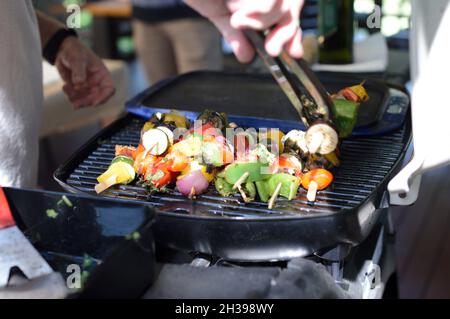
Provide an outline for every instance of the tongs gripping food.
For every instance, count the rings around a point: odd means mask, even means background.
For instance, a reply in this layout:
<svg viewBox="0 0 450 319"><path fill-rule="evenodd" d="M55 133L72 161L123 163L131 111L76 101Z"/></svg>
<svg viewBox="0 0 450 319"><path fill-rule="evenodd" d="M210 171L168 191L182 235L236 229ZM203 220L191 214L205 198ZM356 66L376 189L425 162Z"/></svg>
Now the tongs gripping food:
<svg viewBox="0 0 450 319"><path fill-rule="evenodd" d="M314 127L307 135L307 142L309 143L311 153L327 154L333 152L337 146L338 140L338 136L336 131L333 127L332 101L330 96L304 60L300 59L298 62L283 51L279 57L272 57L266 51L264 45L264 33L246 29L244 32L255 48L256 51L267 67L298 113L302 121L306 128ZM299 84L303 85L306 92L301 91Z"/></svg>

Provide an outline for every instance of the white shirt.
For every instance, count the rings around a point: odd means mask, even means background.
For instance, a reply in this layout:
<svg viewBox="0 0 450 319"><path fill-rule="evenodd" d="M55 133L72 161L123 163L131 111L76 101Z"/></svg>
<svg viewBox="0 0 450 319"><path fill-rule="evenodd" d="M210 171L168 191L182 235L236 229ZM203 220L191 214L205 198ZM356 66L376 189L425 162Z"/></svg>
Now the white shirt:
<svg viewBox="0 0 450 319"><path fill-rule="evenodd" d="M38 156L38 137L40 125L43 96L42 81L42 59L40 39L36 16L30 0L0 0L0 7L0 186L32 187L36 184Z"/></svg>

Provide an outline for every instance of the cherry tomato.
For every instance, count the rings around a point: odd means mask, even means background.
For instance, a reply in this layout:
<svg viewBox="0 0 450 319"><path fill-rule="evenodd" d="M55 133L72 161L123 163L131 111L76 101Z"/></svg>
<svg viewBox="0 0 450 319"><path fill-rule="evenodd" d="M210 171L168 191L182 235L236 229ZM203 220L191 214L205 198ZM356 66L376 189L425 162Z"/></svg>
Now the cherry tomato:
<svg viewBox="0 0 450 319"><path fill-rule="evenodd" d="M169 154L169 158L167 164L168 169L173 172L180 172L184 170L188 165L190 160L188 156L183 155L180 151L176 151Z"/></svg>
<svg viewBox="0 0 450 319"><path fill-rule="evenodd" d="M135 161L136 159L139 154L144 152L145 150L144 146L141 144L140 143L134 152L133 152L132 156Z"/></svg>
<svg viewBox="0 0 450 319"><path fill-rule="evenodd" d="M222 134L221 131L216 128L210 123L207 123L197 128L193 127L183 135L183 139L187 136L191 134L195 133L199 134L203 136L214 136L214 137L223 135Z"/></svg>
<svg viewBox="0 0 450 319"><path fill-rule="evenodd" d="M147 170L155 165L155 164L160 158L156 156L150 154L146 152L140 152L136 157L134 165L134 168L137 174L144 175L146 174Z"/></svg>
<svg viewBox="0 0 450 319"><path fill-rule="evenodd" d="M322 190L326 188L332 183L333 179L333 175L328 171L324 169L314 169L303 175L301 179L302 185L307 190L311 181L315 181L318 185L318 190Z"/></svg>
<svg viewBox="0 0 450 319"><path fill-rule="evenodd" d="M163 162L162 160L159 160L156 164L148 169L144 177L146 179L145 180L149 181L152 185L158 188L162 187L168 184L173 181L174 177L174 176L168 169L167 162Z"/></svg>
<svg viewBox="0 0 450 319"><path fill-rule="evenodd" d="M288 154L281 154L278 160L279 166L279 170L284 171L288 173L296 176L300 176L302 173L302 163L297 158L292 155Z"/></svg>
<svg viewBox="0 0 450 319"><path fill-rule="evenodd" d="M133 156L137 149L135 147L129 146L116 145L115 148L115 156L124 156L129 157L134 159L134 157Z"/></svg>

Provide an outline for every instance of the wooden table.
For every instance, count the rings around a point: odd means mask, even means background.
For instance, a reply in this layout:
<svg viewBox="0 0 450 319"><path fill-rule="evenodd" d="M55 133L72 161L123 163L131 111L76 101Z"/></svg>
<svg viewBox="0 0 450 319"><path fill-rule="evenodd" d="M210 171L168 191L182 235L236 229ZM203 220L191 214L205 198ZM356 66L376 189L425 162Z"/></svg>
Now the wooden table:
<svg viewBox="0 0 450 319"><path fill-rule="evenodd" d="M88 3L81 8L89 11L93 15L99 17L127 18L131 17L132 13L132 7L130 1L106 0L104 1L96 2L92 3Z"/></svg>

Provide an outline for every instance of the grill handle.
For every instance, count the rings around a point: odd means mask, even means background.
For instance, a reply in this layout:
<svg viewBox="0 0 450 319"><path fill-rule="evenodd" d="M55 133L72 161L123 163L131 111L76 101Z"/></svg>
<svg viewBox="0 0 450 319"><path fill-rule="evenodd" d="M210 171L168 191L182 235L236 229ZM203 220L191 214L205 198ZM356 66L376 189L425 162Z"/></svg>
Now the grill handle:
<svg viewBox="0 0 450 319"><path fill-rule="evenodd" d="M447 46L450 27L450 4L446 9L426 60L423 59L419 76L415 80L412 96L412 118L414 149L414 155L410 163L396 176L392 179L388 186L391 204L402 205L411 205L417 200L422 174L432 169L450 164L450 148L449 144L450 138L450 109L447 97L448 93L448 76L450 69ZM417 60L417 49L419 42L412 45L412 57Z"/></svg>

